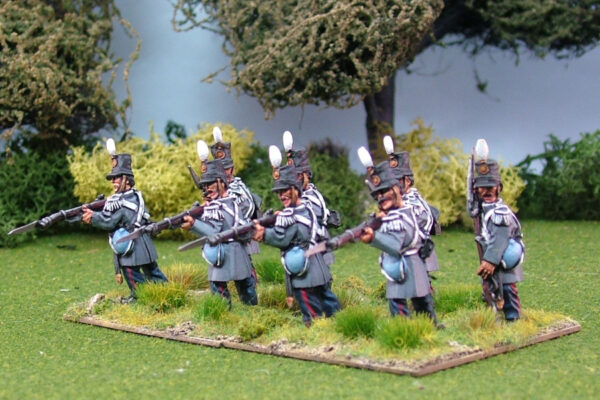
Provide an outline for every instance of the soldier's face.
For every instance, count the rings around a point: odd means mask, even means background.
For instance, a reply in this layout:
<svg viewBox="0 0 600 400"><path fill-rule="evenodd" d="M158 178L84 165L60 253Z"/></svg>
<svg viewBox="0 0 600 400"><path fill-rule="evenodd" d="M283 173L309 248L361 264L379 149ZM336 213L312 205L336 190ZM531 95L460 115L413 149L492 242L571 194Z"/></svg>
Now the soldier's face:
<svg viewBox="0 0 600 400"><path fill-rule="evenodd" d="M126 182L124 186L123 183L123 179L122 175L117 177L113 177L111 180L113 187L115 193L122 192L120 191L126 190L129 188L129 184L127 183Z"/></svg>
<svg viewBox="0 0 600 400"><path fill-rule="evenodd" d="M398 188L393 187L388 189L377 192L376 195L379 207L383 211L388 211L392 209L398 208L402 206L401 194Z"/></svg>
<svg viewBox="0 0 600 400"><path fill-rule="evenodd" d="M478 187L477 190L478 196L486 203L493 203L497 201L498 197L498 188L499 187L496 186L492 187Z"/></svg>
<svg viewBox="0 0 600 400"><path fill-rule="evenodd" d="M278 189L277 194L284 208L291 207L298 205L299 201L296 189L294 188L286 188L288 189L279 190Z"/></svg>
<svg viewBox="0 0 600 400"><path fill-rule="evenodd" d="M220 197L219 188L218 182L216 181L209 184L207 184L203 185L203 195L206 200L211 201L215 200Z"/></svg>

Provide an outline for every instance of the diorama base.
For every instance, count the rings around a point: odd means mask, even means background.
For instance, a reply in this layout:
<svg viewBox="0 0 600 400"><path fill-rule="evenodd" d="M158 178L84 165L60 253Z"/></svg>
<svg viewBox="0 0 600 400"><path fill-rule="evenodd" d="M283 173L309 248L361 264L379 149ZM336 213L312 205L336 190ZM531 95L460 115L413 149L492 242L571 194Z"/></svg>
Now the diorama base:
<svg viewBox="0 0 600 400"><path fill-rule="evenodd" d="M472 348L464 346L454 351L425 360L409 361L400 359L389 361L379 361L347 355L343 356L334 354L333 349L312 349L299 346L284 341L263 345L250 342L242 342L237 339L228 337L213 339L192 336L187 334L193 330L182 327L162 331L130 326L104 320L91 316L84 316L76 320L65 318L70 321L138 334L211 347L241 350L270 355L331 364L403 375L422 376L515 350L577 332L581 329L580 323L570 320L560 321L540 332L524 343L519 345L509 344L498 344L491 349Z"/></svg>

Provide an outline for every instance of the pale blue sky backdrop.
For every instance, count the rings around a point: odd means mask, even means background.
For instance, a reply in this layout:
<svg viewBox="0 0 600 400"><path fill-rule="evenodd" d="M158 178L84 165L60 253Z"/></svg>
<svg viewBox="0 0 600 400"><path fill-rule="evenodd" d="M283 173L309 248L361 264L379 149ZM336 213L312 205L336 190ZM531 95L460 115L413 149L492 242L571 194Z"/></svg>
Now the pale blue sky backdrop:
<svg viewBox="0 0 600 400"><path fill-rule="evenodd" d="M486 138L490 146L491 156L513 164L520 161L528 154L543 152L543 143L550 132L562 139L577 140L581 132L593 132L600 129L600 48L596 48L579 59L557 60L550 56L543 61L524 54L517 66L511 54L499 52L481 55L473 61L458 48L444 49L427 49L411 66L413 74L397 73L395 127L397 133L409 132L411 121L419 117L434 128L435 135L444 138L458 138L463 144L465 151L469 151L479 137ZM361 169L355 150L366 143L364 107L360 104L351 109L343 110L310 106L278 110L273 120L265 120L264 112L256 100L246 95L238 96L216 81L210 84L202 82L202 78L228 64L228 59L221 51L222 37L201 29L180 33L174 32L171 26L172 6L168 0L115 0L123 15L141 35L142 43L140 58L134 63L129 77L133 101L129 117L131 130L140 136L147 138L149 122L153 121L157 132L163 132L168 119L186 126L187 132L193 132L199 123L230 123L238 129L246 128L255 132L257 140L264 145L275 144L281 146L282 131L291 130L297 144L304 147L308 142L330 137L333 141L348 146L352 166ZM135 46L135 41L124 34L122 28L117 27L113 40L113 51L125 59ZM475 68L482 80L489 81L485 95L476 89ZM124 98L124 85L118 81L114 86L118 98ZM224 80L230 77L227 72L221 75Z"/></svg>

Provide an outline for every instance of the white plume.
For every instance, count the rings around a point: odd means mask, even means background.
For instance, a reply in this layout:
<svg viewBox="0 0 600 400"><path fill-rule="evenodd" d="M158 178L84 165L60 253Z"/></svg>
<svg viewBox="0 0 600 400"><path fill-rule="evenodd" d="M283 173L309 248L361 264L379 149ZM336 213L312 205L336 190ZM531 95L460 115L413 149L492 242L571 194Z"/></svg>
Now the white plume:
<svg viewBox="0 0 600 400"><path fill-rule="evenodd" d="M485 139L478 139L475 146L475 161L487 160L489 153L489 148L487 143Z"/></svg>
<svg viewBox="0 0 600 400"><path fill-rule="evenodd" d="M386 135L383 139L383 142L385 150L388 155L394 153L394 145L393 140L390 135Z"/></svg>
<svg viewBox="0 0 600 400"><path fill-rule="evenodd" d="M107 139L106 145L108 153L112 156L116 154L116 146L114 141L112 138L108 138L110 139Z"/></svg>
<svg viewBox="0 0 600 400"><path fill-rule="evenodd" d="M197 145L197 152L199 157L202 162L204 162L208 159L209 153L208 147L206 143L202 140L198 140Z"/></svg>
<svg viewBox="0 0 600 400"><path fill-rule="evenodd" d="M361 146L357 151L359 159L365 168L373 167L373 162L371 156L368 151L364 146Z"/></svg>
<svg viewBox="0 0 600 400"><path fill-rule="evenodd" d="M289 131L285 131L283 134L283 145L286 152L292 149L293 147L293 137L291 132Z"/></svg>
<svg viewBox="0 0 600 400"><path fill-rule="evenodd" d="M216 125L213 129L213 136L216 144L217 143L222 143L223 140L222 133L221 129L217 126Z"/></svg>
<svg viewBox="0 0 600 400"><path fill-rule="evenodd" d="M269 157L271 164L273 168L279 168L281 164L282 160L282 155L278 147L274 145L270 145L269 148Z"/></svg>

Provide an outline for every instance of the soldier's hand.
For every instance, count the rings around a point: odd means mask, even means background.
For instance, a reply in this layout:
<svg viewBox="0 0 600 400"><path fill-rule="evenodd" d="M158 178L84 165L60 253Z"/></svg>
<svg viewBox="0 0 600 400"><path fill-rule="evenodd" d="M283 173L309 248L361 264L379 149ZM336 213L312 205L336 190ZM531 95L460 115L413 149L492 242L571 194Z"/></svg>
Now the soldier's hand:
<svg viewBox="0 0 600 400"><path fill-rule="evenodd" d="M83 213L82 216L82 222L86 223L87 224L91 224L92 217L94 212L85 206L82 206Z"/></svg>
<svg viewBox="0 0 600 400"><path fill-rule="evenodd" d="M374 236L374 232L372 228L370 227L366 227L362 232L360 238L360 240L364 243L371 243L371 240L372 242Z"/></svg>
<svg viewBox="0 0 600 400"><path fill-rule="evenodd" d="M253 239L258 242L262 242L264 238L265 229L264 226L260 225L255 219L254 222L254 230L252 238Z"/></svg>
<svg viewBox="0 0 600 400"><path fill-rule="evenodd" d="M181 228L187 231L189 231L190 230L194 223L194 218L188 215L187 215L183 217L184 222L181 226Z"/></svg>
<svg viewBox="0 0 600 400"><path fill-rule="evenodd" d="M116 274L115 276L115 280L118 285L122 284L123 280L123 278L121 274Z"/></svg>
<svg viewBox="0 0 600 400"><path fill-rule="evenodd" d="M483 279L487 279L493 275L495 269L495 265L483 260L477 271L477 274L481 276Z"/></svg>
<svg viewBox="0 0 600 400"><path fill-rule="evenodd" d="M286 304L288 308L292 308L294 304L294 298L290 296L291 297L286 297Z"/></svg>
<svg viewBox="0 0 600 400"><path fill-rule="evenodd" d="M376 217L381 218L385 217L388 214L384 211L379 211L376 213Z"/></svg>

